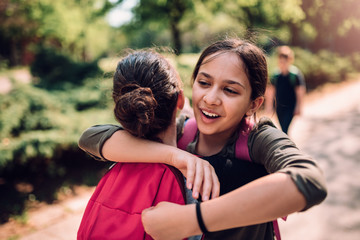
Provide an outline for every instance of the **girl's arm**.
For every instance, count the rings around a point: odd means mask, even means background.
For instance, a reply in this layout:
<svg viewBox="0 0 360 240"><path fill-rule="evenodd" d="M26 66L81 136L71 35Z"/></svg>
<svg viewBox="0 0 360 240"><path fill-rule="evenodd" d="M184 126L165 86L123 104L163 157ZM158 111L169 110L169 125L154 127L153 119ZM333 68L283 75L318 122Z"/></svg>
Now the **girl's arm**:
<svg viewBox="0 0 360 240"><path fill-rule="evenodd" d="M197 157L187 152L175 147L135 137L130 134L126 131L122 131L120 127L115 125L97 125L86 130L81 136L79 142L79 147L97 159L104 160L108 160L116 162L133 162L164 163L176 167L187 177L187 187L193 190L193 197L198 198L200 192L203 200L218 197L220 190L220 185L214 169L208 162Z"/></svg>
<svg viewBox="0 0 360 240"><path fill-rule="evenodd" d="M264 165L269 173L284 173L288 175L296 188L303 195L306 200L305 210L323 201L327 194L326 184L324 176L316 161L314 161L311 157L299 150L293 141L284 133L276 128L270 120L266 118L262 118L259 123L257 129L250 133L248 144L250 157L253 161Z"/></svg>
<svg viewBox="0 0 360 240"><path fill-rule="evenodd" d="M278 218L303 209L306 205L306 201L302 194L298 191L295 185L287 174L279 173L275 173L256 180L218 198L205 202L201 203L201 211L205 226L210 231L216 231L262 223L271 221ZM144 210L142 214L142 219L145 230L149 234L156 240L169 239L182 239L194 235L202 234L197 221L196 213L194 204L182 206L166 202L163 202L154 207Z"/></svg>

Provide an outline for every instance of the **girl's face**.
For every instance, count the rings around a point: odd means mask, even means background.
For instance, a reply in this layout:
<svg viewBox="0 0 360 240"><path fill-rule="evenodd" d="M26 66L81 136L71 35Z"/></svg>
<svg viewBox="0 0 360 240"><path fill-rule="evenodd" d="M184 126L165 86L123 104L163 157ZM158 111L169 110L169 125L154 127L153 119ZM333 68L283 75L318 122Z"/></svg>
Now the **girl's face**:
<svg viewBox="0 0 360 240"><path fill-rule="evenodd" d="M250 116L255 112L253 101L250 100L251 92L251 87L249 81L245 72L243 63L236 54L230 52L226 53L222 53L208 62L205 62L215 55L211 55L205 58L201 66L194 82L192 96L194 112L200 133L206 135L215 135L220 137L229 138L238 126L245 114Z"/></svg>

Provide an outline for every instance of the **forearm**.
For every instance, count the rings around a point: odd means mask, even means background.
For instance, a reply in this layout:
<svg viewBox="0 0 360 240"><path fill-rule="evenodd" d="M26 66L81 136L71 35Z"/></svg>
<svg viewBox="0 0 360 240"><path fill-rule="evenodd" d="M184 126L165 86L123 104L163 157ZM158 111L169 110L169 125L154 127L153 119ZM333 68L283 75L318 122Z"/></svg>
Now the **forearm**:
<svg viewBox="0 0 360 240"><path fill-rule="evenodd" d="M136 137L116 126L106 125L99 125L88 129L82 134L79 143L79 147L97 159L117 162L156 163L163 163L173 166L182 172L187 179L187 187L193 190L193 197L197 199L201 189L203 201L209 199L209 197L214 198L218 196L220 185L214 169L208 162L199 158L192 154L177 148L177 147Z"/></svg>
<svg viewBox="0 0 360 240"><path fill-rule="evenodd" d="M305 199L287 174L275 173L256 180L218 198L205 202L201 203L201 212L204 224L208 231L216 231L262 223L271 221L278 218L303 209L305 205ZM195 204L192 204L183 206L166 202L162 202L155 207L143 211L142 218L145 229L150 235L156 239L163 240L181 239L190 236L202 234L196 216Z"/></svg>
<svg viewBox="0 0 360 240"><path fill-rule="evenodd" d="M176 154L191 154L184 152L177 153L181 150L171 146L133 136L119 126L113 125L97 125L85 130L81 136L78 143L80 148L94 157L100 159L117 162L141 162L164 163L171 165L173 165L173 156Z"/></svg>
<svg viewBox="0 0 360 240"><path fill-rule="evenodd" d="M107 159L111 161L120 162L140 162L159 163L163 163L167 164L172 165L172 151L176 151L176 148L171 146L148 140L140 138L135 137L130 134L126 131L117 131L110 138L106 140L101 150L102 155Z"/></svg>
<svg viewBox="0 0 360 240"><path fill-rule="evenodd" d="M299 211L305 207L306 203L305 199L288 175L279 173L275 173L256 180L240 188L211 201L205 202L201 204L201 209L205 225L209 231L215 231L237 227L245 226L267 222L285 216L294 212Z"/></svg>

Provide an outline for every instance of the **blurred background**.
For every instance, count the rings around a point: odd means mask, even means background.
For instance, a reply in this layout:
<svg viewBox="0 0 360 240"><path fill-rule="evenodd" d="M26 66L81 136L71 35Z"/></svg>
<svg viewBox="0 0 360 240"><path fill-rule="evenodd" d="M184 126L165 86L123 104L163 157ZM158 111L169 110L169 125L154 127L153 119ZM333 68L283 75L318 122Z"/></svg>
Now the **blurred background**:
<svg viewBox="0 0 360 240"><path fill-rule="evenodd" d="M83 130L95 124L116 123L113 117L111 96L112 74L118 61L125 49L135 49L151 47L161 48L180 73L185 86L185 94L191 98L190 76L201 50L213 41L229 36L236 36L253 41L265 51L268 57L270 74L276 66L274 50L277 45L288 44L295 50L295 65L304 73L308 94L329 84L339 84L359 77L360 68L360 1L353 0L163 0L0 0L0 226L13 221L18 226L27 224L30 211L42 205L55 203L78 194L79 189L95 186L109 164L93 160L78 148L77 141ZM21 236L15 231L11 234L3 233L5 239L17 239Z"/></svg>

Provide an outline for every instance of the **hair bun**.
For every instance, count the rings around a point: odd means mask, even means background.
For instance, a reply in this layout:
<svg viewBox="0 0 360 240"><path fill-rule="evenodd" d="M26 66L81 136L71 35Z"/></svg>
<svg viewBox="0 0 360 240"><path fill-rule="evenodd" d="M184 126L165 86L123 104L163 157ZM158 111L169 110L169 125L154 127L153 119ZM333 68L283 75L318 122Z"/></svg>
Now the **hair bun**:
<svg viewBox="0 0 360 240"><path fill-rule="evenodd" d="M115 115L117 119L122 125L124 128L134 135L141 137L145 136L149 132L151 125L154 121L155 115L155 110L157 106L157 102L154 97L151 89L142 87L136 84L128 84L122 88L115 102L116 104L115 109Z"/></svg>
<svg viewBox="0 0 360 240"><path fill-rule="evenodd" d="M135 84L128 84L126 85L120 89L120 95L123 95L132 91L136 89L139 89L140 87L139 85Z"/></svg>

